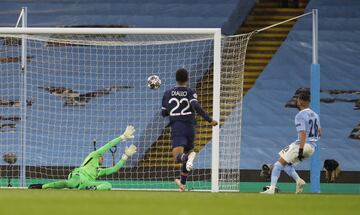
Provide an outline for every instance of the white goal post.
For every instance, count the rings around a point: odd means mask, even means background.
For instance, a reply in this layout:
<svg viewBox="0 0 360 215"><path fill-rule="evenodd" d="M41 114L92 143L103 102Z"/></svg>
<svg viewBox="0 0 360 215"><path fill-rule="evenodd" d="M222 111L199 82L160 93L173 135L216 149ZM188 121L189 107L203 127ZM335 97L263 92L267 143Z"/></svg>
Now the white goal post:
<svg viewBox="0 0 360 215"><path fill-rule="evenodd" d="M17 157L18 163L9 164L5 159L0 162L0 167L6 171L0 186L6 186L6 179L12 179L13 186L24 187L33 182L46 182L65 178L71 168L76 167L92 148L91 142L94 136L94 148L103 145L110 138L120 134L125 127L116 127L128 124L141 125L134 141L139 148L139 155L128 161L124 171L120 170L119 175L106 177L119 189L171 189L176 188L170 183L178 173L179 168L168 160L170 143L165 120L156 115L160 107L159 99L166 88L174 84L174 73L176 68L184 67L190 71L190 86L199 93L199 100L212 115L213 119L221 122L220 126L214 127L209 131L209 125L199 122L197 131L198 171L196 165L189 182L193 190L230 191L239 191L240 171L241 116L243 89L243 76L246 47L251 34L241 35L234 37L222 37L220 28L37 28L24 26L23 28L0 27L0 38L2 42L0 56L3 60L0 66L3 79L0 83L1 119L13 125L1 130L0 150L3 155L12 153ZM156 73L162 80L163 84L158 91L147 89L144 76ZM121 145L118 151L112 154L118 159L124 149ZM84 102L81 96L85 94L94 99L85 98ZM123 121L111 123L111 119ZM111 166L110 160L104 165ZM20 73L14 74L20 68ZM16 78L20 74L22 79Z"/></svg>

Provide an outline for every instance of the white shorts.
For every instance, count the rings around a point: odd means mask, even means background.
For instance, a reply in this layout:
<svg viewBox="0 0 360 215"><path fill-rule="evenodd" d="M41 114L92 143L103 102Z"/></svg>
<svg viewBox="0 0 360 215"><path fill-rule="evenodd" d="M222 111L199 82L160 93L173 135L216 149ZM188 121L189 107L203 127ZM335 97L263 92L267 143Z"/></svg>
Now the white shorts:
<svg viewBox="0 0 360 215"><path fill-rule="evenodd" d="M300 145L294 142L295 143L292 143L283 149L279 152L280 157L284 159L286 162L291 164L294 165L298 164L300 161L298 158L299 147ZM314 153L315 149L314 145L306 143L305 142L303 154L305 160L306 159L308 158Z"/></svg>

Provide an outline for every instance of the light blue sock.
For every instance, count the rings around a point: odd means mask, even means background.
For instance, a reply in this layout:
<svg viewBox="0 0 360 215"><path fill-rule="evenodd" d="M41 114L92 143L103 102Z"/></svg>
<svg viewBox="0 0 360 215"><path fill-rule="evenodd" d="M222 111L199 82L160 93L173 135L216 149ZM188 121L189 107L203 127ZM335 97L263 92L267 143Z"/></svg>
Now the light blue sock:
<svg viewBox="0 0 360 215"><path fill-rule="evenodd" d="M300 178L299 176L292 165L287 165L284 167L284 171L291 177L296 181Z"/></svg>
<svg viewBox="0 0 360 215"><path fill-rule="evenodd" d="M283 168L283 165L281 163L277 161L274 165L273 170L272 168L271 181L271 186L275 187L277 183L278 179Z"/></svg>

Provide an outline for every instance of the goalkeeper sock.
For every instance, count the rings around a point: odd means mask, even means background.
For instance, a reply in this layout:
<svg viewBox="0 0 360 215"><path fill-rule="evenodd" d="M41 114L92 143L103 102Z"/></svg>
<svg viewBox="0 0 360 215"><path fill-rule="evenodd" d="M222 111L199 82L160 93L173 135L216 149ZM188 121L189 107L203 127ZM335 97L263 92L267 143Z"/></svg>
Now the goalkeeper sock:
<svg viewBox="0 0 360 215"><path fill-rule="evenodd" d="M176 155L176 162L179 163L183 163L187 161L188 159L188 155L184 153L180 153Z"/></svg>
<svg viewBox="0 0 360 215"><path fill-rule="evenodd" d="M274 165L271 176L271 186L275 188L279 177L282 169L283 169L283 167L281 163L277 161Z"/></svg>
<svg viewBox="0 0 360 215"><path fill-rule="evenodd" d="M291 177L296 181L300 178L299 176L292 165L287 165L284 167L284 171Z"/></svg>
<svg viewBox="0 0 360 215"><path fill-rule="evenodd" d="M188 177L189 173L186 168L186 163L183 163L181 169L180 180L181 184L186 185L187 177Z"/></svg>

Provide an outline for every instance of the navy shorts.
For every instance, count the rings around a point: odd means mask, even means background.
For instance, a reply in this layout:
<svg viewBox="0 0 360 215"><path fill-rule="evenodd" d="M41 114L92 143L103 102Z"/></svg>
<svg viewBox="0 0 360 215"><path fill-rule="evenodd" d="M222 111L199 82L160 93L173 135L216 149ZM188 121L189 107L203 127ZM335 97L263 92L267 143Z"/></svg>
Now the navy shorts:
<svg viewBox="0 0 360 215"><path fill-rule="evenodd" d="M179 122L177 122L172 124L171 128L171 140L172 146L173 148L181 146L184 147L184 151L187 152L193 149L194 148L195 132L195 125L187 123Z"/></svg>

